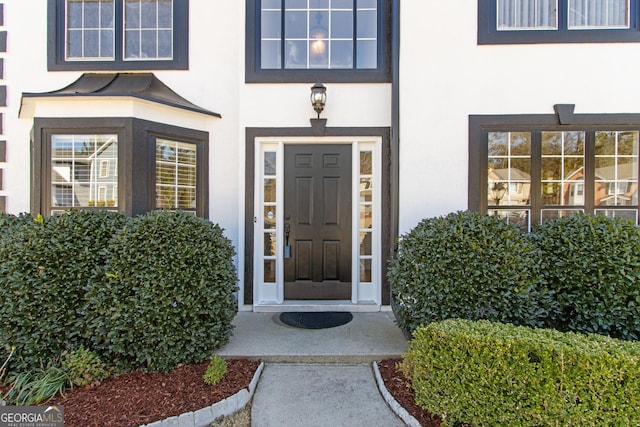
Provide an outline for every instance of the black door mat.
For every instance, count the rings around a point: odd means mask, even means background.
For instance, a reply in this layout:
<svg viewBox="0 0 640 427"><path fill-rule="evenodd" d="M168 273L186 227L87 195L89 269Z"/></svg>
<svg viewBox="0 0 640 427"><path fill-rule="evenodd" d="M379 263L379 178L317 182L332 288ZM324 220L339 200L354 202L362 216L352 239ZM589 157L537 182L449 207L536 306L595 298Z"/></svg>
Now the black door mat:
<svg viewBox="0 0 640 427"><path fill-rule="evenodd" d="M353 319L352 313L348 312L285 312L280 314L280 321L287 325L299 328L312 329L320 329L336 327L346 324Z"/></svg>

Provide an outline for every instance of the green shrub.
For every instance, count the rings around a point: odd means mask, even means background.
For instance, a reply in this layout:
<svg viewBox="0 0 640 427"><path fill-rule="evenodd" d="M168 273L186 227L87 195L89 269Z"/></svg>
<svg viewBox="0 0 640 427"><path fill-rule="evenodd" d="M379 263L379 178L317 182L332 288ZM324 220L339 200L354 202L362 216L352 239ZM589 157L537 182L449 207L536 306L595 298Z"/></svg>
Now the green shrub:
<svg viewBox="0 0 640 427"><path fill-rule="evenodd" d="M505 425L514 426L637 426L640 422L640 343L613 339L593 334L587 336L548 329L533 329L483 321L449 320L418 328L400 367L412 381L418 404L430 412L441 416L448 426L458 422L471 423L474 427Z"/></svg>
<svg viewBox="0 0 640 427"><path fill-rule="evenodd" d="M0 213L0 235L7 232L11 227L26 223L33 221L33 217L27 213L22 213L16 216L16 215L5 213Z"/></svg>
<svg viewBox="0 0 640 427"><path fill-rule="evenodd" d="M214 385L220 382L226 373L227 369L226 361L221 357L217 355L214 355L210 357L210 362L204 375L203 379L205 383L210 385Z"/></svg>
<svg viewBox="0 0 640 427"><path fill-rule="evenodd" d="M603 334L625 339L640 339L640 228L630 221L599 216L595 217L581 214L544 223L536 228L532 234L533 240L543 254L542 274L544 279L555 292L559 308L551 314L551 326L564 330Z"/></svg>
<svg viewBox="0 0 640 427"><path fill-rule="evenodd" d="M109 371L104 363L96 353L88 350L81 346L78 350L63 353L61 363L62 367L66 372L70 382L76 386L86 386L109 376Z"/></svg>
<svg viewBox="0 0 640 427"><path fill-rule="evenodd" d="M423 220L410 233L403 235L399 245L397 257L390 263L389 278L392 285L396 316L401 327L411 331L420 325L449 318L484 319L534 326L542 325L552 304L551 294L537 285L539 253L529 239L515 227L498 218L471 212L458 212L442 217Z"/></svg>
<svg viewBox="0 0 640 427"><path fill-rule="evenodd" d="M71 211L66 214L26 221L9 228L0 246L0 287L4 293L0 301L0 341L5 347L16 346L16 354L9 364L10 370L24 370L35 369L53 359L58 359L64 350L78 347L86 342L86 337L93 333L86 328L86 307L85 290L92 283L98 282L102 276L100 267L105 263L104 249L114 233L127 221L124 215L112 212Z"/></svg>
<svg viewBox="0 0 640 427"><path fill-rule="evenodd" d="M234 293L237 278L232 260L234 253L231 243L224 236L219 226L184 212L155 211L134 219L115 236L110 245L111 256L105 282L90 287L90 302L96 313L91 325L94 348L124 369L144 367L148 370L168 371L181 363L199 362L207 358L213 349L227 342L232 329L231 322L235 314L236 304Z"/></svg>

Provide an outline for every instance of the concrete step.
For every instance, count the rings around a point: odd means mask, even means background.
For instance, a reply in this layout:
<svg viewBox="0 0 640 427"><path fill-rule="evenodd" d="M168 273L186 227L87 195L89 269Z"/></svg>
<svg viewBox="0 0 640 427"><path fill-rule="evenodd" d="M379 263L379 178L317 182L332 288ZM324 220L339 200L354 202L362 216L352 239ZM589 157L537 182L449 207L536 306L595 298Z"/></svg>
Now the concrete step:
<svg viewBox="0 0 640 427"><path fill-rule="evenodd" d="M288 326L279 321L279 313L267 313L239 312L233 321L235 328L229 343L215 353L225 358L247 358L270 363L308 363L331 364L365 364L389 358L400 357L406 350L406 340L401 330L397 327L393 314L389 312L365 313L353 313L353 320L342 326L324 329L304 329Z"/></svg>

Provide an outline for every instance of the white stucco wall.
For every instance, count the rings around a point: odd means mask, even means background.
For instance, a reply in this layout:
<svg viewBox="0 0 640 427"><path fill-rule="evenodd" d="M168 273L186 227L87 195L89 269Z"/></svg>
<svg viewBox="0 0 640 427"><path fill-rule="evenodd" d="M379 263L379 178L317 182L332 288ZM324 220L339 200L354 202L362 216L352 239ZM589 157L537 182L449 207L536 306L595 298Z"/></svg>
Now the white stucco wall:
<svg viewBox="0 0 640 427"><path fill-rule="evenodd" d="M553 104L576 104L576 113L640 113L640 103L637 96L640 83L636 76L640 58L640 44L632 43L608 44L562 44L477 46L477 2L470 0L423 0L401 2L400 112L400 231L407 232L421 219L467 208L468 130L468 116L478 114L553 114Z"/></svg>

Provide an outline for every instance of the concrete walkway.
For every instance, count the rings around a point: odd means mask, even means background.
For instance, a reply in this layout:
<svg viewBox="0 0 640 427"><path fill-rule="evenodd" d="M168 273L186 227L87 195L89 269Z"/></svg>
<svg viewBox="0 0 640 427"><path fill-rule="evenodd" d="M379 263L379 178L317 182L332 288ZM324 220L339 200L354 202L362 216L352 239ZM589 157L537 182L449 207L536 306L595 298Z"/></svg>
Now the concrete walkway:
<svg viewBox="0 0 640 427"><path fill-rule="evenodd" d="M354 319L346 325L334 328L314 330L294 328L280 323L277 313L254 313L240 312L234 320L235 330L229 343L216 353L226 358L240 357L260 360L266 363L253 399L252 412L252 427L318 426L337 427L343 426L392 427L405 425L389 408L378 390L371 365L373 361L398 357L406 351L406 341L402 332L396 325L392 313L354 313Z"/></svg>

